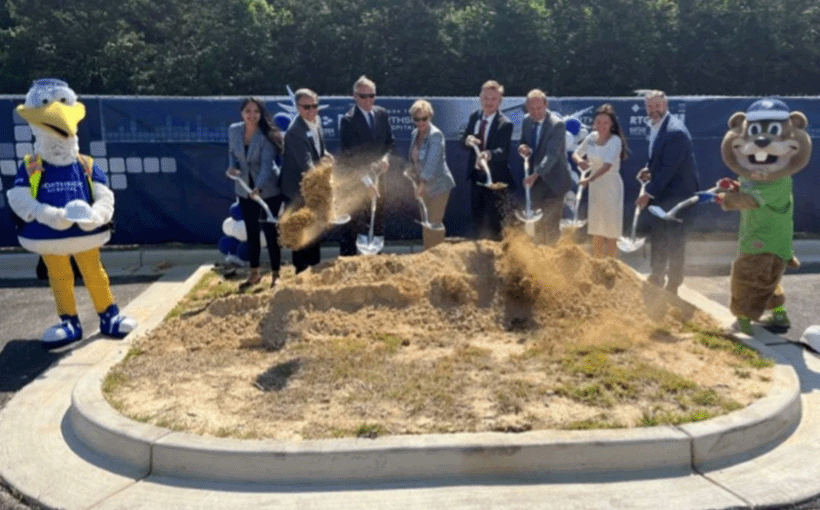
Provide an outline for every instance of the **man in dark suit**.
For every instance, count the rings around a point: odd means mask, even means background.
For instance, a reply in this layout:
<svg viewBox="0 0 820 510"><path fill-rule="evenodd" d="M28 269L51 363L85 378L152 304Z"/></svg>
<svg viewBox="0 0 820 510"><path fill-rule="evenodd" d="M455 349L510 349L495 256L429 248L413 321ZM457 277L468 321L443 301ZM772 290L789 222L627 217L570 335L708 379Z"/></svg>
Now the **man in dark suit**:
<svg viewBox="0 0 820 510"><path fill-rule="evenodd" d="M473 228L473 237L500 240L502 236L502 210L505 206L508 192L512 190L514 185L508 161L513 125L509 119L499 110L503 99L504 87L495 81L491 80L483 83L480 95L481 108L470 115L466 128L461 137L462 144L470 151L468 162L467 176L471 184L471 204ZM479 167L473 145L478 146L481 158L487 162L493 183L505 183L507 188L494 190L482 185L487 183L486 173Z"/></svg>
<svg viewBox="0 0 820 510"><path fill-rule="evenodd" d="M697 169L690 135L683 122L669 114L667 97L662 91L652 90L645 97L645 104L650 126L649 149L649 163L638 173L641 179L651 178L642 195L637 198L636 205L645 208L650 202L668 211L680 202L693 196L698 189ZM651 271L649 281L675 294L682 283L685 259L685 247L688 223L692 208L677 213L683 222L669 221L650 215Z"/></svg>
<svg viewBox="0 0 820 510"><path fill-rule="evenodd" d="M289 126L285 135L285 146L283 163L280 176L281 180L280 191L286 198L286 202L291 205L300 206L305 203L300 191L300 183L304 174L312 168L323 157L333 157L326 153L322 131L321 120L318 114L319 103L317 94L308 88L298 89L294 94L299 116ZM297 273L319 263L321 259L321 240L318 239L301 249L293 251L292 256L293 264Z"/></svg>
<svg viewBox="0 0 820 510"><path fill-rule="evenodd" d="M347 178L344 184L353 187L350 192L355 193L368 184L361 180L370 177L369 182L376 182L375 176L379 173L378 188L372 191L378 193L374 235L384 236L384 175L379 175L388 169L378 161L394 149L394 140L386 109L374 105L376 93L376 86L374 82L363 75L353 84L353 94L356 105L348 111L340 121L341 154L339 171L345 172ZM356 236L369 229L370 207L352 211L352 220L342 228L340 244L340 256L356 255Z"/></svg>
<svg viewBox="0 0 820 510"><path fill-rule="evenodd" d="M555 242L560 236L559 225L563 208L564 197L571 186L571 179L566 151L566 127L561 117L550 111L546 94L538 89L533 89L526 95L526 109L528 113L523 122L518 152L522 158L529 159L531 176L524 178L523 185L530 188L533 208L543 208L544 216L535 226L535 241L543 244Z"/></svg>

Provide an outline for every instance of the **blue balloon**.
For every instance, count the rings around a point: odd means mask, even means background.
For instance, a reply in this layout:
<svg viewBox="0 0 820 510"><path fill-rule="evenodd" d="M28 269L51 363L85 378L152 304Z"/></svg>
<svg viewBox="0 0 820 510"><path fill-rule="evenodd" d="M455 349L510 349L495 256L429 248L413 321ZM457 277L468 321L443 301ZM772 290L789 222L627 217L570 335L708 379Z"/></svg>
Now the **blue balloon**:
<svg viewBox="0 0 820 510"><path fill-rule="evenodd" d="M229 209L230 215L234 220L239 221L243 220L242 210L241 209L238 202L233 203Z"/></svg>
<svg viewBox="0 0 820 510"><path fill-rule="evenodd" d="M218 244L218 248L221 253L227 255L235 252L239 243L238 239L228 236L224 236L220 238Z"/></svg>
<svg viewBox="0 0 820 510"><path fill-rule="evenodd" d="M571 134L576 135L580 132L581 128L581 122L576 118L569 118L565 123L565 127Z"/></svg>
<svg viewBox="0 0 820 510"><path fill-rule="evenodd" d="M240 259L246 263L249 259L249 247L247 242L239 242L237 246L235 255Z"/></svg>
<svg viewBox="0 0 820 510"><path fill-rule="evenodd" d="M283 132L287 130L291 122L291 119L289 115L283 112L281 112L274 115L273 120L274 122Z"/></svg>

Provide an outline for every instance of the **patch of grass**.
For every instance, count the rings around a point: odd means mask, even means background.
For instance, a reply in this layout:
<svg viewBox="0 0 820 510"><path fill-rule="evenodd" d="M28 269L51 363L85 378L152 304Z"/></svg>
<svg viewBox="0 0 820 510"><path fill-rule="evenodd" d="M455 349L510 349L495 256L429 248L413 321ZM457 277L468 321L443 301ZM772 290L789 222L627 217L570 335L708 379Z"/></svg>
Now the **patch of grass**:
<svg viewBox="0 0 820 510"><path fill-rule="evenodd" d="M601 407L612 407L614 400L604 388L598 383L585 384L587 385L577 386L563 385L556 388L556 393L558 394L577 401Z"/></svg>
<svg viewBox="0 0 820 510"><path fill-rule="evenodd" d="M132 346L126 354L121 363L126 363L129 359L135 358L144 354L144 350L138 347Z"/></svg>
<svg viewBox="0 0 820 510"><path fill-rule="evenodd" d="M121 386L127 382L127 378L125 374L115 369L109 372L105 378L102 385L103 394L110 395L117 391Z"/></svg>
<svg viewBox="0 0 820 510"><path fill-rule="evenodd" d="M602 416L595 418L589 418L584 420L574 421L563 426L562 428L566 430L581 430L604 429L612 429L627 428L623 424L611 421L604 416Z"/></svg>
<svg viewBox="0 0 820 510"><path fill-rule="evenodd" d="M674 425L701 421L706 420L714 416L714 413L707 410L696 410L686 413L679 413L671 411L665 411L659 410L654 412L644 412L640 422L640 426L648 427L662 425Z"/></svg>
<svg viewBox="0 0 820 510"><path fill-rule="evenodd" d="M387 352L391 354L395 353L401 346L405 344L405 340L397 336L391 334L385 333L375 333L374 338L377 342L381 342L383 349Z"/></svg>
<svg viewBox="0 0 820 510"><path fill-rule="evenodd" d="M723 350L732 354L741 360L750 367L759 369L771 367L775 364L774 360L769 358L761 357L759 353L753 349L739 342L721 335L701 333L696 336L697 342L712 350Z"/></svg>
<svg viewBox="0 0 820 510"><path fill-rule="evenodd" d="M697 388L698 385L693 381L668 370L642 363L636 369L631 375L636 379L655 384L659 386L662 391L669 393L677 393Z"/></svg>
<svg viewBox="0 0 820 510"><path fill-rule="evenodd" d="M202 307L203 303L208 303L222 297L237 293L238 288L236 284L229 283L223 279L220 275L212 271L208 271L168 314L165 318L166 320L172 318L181 316L187 312L198 307Z"/></svg>
<svg viewBox="0 0 820 510"><path fill-rule="evenodd" d="M223 427L218 428L214 435L219 438L225 438L234 436L236 433L236 428L232 427L223 426Z"/></svg>
<svg viewBox="0 0 820 510"><path fill-rule="evenodd" d="M738 367L733 367L733 372L736 377L743 379L747 379L751 378L751 372L750 370L742 369Z"/></svg>
<svg viewBox="0 0 820 510"><path fill-rule="evenodd" d="M382 435L386 435L387 431L382 425L374 423L368 423L364 422L355 429L355 433L356 437L361 438L368 438L373 439Z"/></svg>

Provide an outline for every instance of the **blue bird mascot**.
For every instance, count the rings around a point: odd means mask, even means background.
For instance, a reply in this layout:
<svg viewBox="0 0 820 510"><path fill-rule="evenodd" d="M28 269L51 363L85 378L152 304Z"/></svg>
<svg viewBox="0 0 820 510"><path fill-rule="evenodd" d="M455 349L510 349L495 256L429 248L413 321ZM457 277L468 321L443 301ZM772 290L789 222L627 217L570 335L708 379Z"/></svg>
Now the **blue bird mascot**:
<svg viewBox="0 0 820 510"><path fill-rule="evenodd" d="M107 185L106 176L91 157L79 154L78 125L85 115L85 108L67 83L52 78L34 81L23 104L15 110L30 126L34 137L33 154L27 155L18 169L13 187L7 192L9 206L19 219L18 241L24 249L41 255L47 268L50 287L55 298L57 313L61 321L44 332L41 339L44 349L54 349L83 339L83 331L77 314L74 291L74 277L70 260L72 256L76 262L100 319L100 331L109 337L123 338L137 326L136 320L121 314L113 299L108 278L100 260L100 247L110 239L110 226L114 211L114 194Z"/></svg>

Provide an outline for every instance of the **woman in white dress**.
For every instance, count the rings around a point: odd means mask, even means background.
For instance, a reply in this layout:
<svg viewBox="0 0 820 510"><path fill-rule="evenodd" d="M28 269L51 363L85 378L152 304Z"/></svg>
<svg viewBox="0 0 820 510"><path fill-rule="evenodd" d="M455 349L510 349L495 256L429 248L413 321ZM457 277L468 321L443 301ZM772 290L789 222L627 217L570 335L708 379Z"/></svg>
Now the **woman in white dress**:
<svg viewBox="0 0 820 510"><path fill-rule="evenodd" d="M589 190L588 211L588 233L592 238L592 254L596 257L617 257L616 241L622 233L623 219L624 186L620 174L620 162L628 156L628 148L613 106L605 103L595 111L594 124L594 131L587 136L573 154L573 159L582 170L591 169L590 175L579 181L579 185L587 185Z"/></svg>

